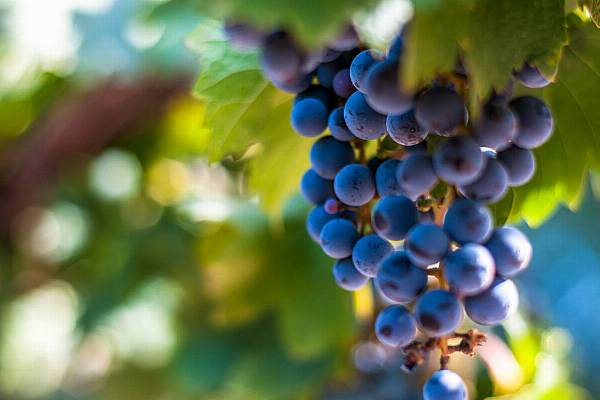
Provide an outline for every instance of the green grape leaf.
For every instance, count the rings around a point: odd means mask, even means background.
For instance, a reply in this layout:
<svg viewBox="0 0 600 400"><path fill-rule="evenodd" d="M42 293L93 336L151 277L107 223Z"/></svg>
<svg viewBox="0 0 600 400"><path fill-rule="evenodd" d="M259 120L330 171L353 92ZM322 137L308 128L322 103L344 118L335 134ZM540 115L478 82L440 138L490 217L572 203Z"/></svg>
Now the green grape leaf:
<svg viewBox="0 0 600 400"><path fill-rule="evenodd" d="M213 17L222 18L229 18L250 23L268 30L272 30L278 27L283 27L294 35L294 37L307 47L311 48L325 44L333 38L353 16L357 11L367 9L376 4L380 0L329 0L316 2L312 0L253 0L251 5L245 0L199 0L197 3L201 11Z"/></svg>
<svg viewBox="0 0 600 400"><path fill-rule="evenodd" d="M585 8L586 8L590 15L590 17L599 29L600 27L600 0L583 0L583 4Z"/></svg>
<svg viewBox="0 0 600 400"><path fill-rule="evenodd" d="M532 181L523 187L515 188L515 202L510 220L522 218L533 226L539 225L562 203L573 209L578 206L584 193L589 169L595 172L600 171L600 101L598 94L600 89L600 32L590 24L584 24L573 16L571 20L571 42L564 50L556 80L542 91L543 95L553 112L555 123L554 133L548 142L536 150L537 171Z"/></svg>

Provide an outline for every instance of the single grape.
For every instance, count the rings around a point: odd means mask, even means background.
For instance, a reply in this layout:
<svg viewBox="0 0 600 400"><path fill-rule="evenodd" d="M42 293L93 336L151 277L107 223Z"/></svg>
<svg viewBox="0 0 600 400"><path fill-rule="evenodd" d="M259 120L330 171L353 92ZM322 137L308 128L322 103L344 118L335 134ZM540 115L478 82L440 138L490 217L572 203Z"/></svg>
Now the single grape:
<svg viewBox="0 0 600 400"><path fill-rule="evenodd" d="M354 151L349 143L337 140L331 136L324 136L315 142L312 147L310 153L310 161L315 172L325 179L334 179L337 173L345 166L355 161Z"/></svg>
<svg viewBox="0 0 600 400"><path fill-rule="evenodd" d="M530 149L538 147L544 143L550 138L554 124L552 115L549 109L543 101L537 98L530 96L525 96L514 99L510 103L510 107L517 119L517 132L515 137L513 143L523 148Z"/></svg>
<svg viewBox="0 0 600 400"><path fill-rule="evenodd" d="M406 159L401 162L396 171L396 177L400 190L412 199L416 199L421 195L431 190L436 184L438 179L433 168L432 160L429 156L421 154L411 154Z"/></svg>
<svg viewBox="0 0 600 400"><path fill-rule="evenodd" d="M501 150L507 148L510 142L516 134L516 119L510 109L504 105L496 104L492 102L485 105L480 115L473 123L473 137L481 147L488 147L497 150Z"/></svg>
<svg viewBox="0 0 600 400"><path fill-rule="evenodd" d="M423 400L467 400L467 389L461 377L457 374L449 370L440 370L435 372L423 387Z"/></svg>
<svg viewBox="0 0 600 400"><path fill-rule="evenodd" d="M485 241L490 237L493 227L493 218L488 208L474 201L467 199L461 198L454 201L448 210L445 216L443 225L446 232L451 239L461 244L472 242L477 243L481 243Z"/></svg>
<svg viewBox="0 0 600 400"><path fill-rule="evenodd" d="M332 107L335 103L335 97L334 93L330 90L321 85L312 85L294 97L294 105L301 101L308 98L315 99L321 101L329 109L334 108Z"/></svg>
<svg viewBox="0 0 600 400"><path fill-rule="evenodd" d="M508 187L508 173L502 164L495 158L488 157L486 164L482 173L475 181L468 184L460 186L460 192L468 198L479 202L488 203L493 203L499 201L506 194Z"/></svg>
<svg viewBox="0 0 600 400"><path fill-rule="evenodd" d="M303 57L303 53L289 36L284 32L274 32L266 37L262 43L260 55L260 63L264 72L270 80L280 82L288 82L295 79L302 74Z"/></svg>
<svg viewBox="0 0 600 400"><path fill-rule="evenodd" d="M428 134L428 132L422 129L419 125L414 116L414 111L412 110L402 114L388 114L386 121L386 126L389 136L396 142L404 146L414 146L424 141Z"/></svg>
<svg viewBox="0 0 600 400"><path fill-rule="evenodd" d="M488 249L479 244L473 243L469 243L448 254L445 259L444 264L444 275L452 291L461 296L472 296L480 293L489 287L494 280L495 272L495 267L494 260Z"/></svg>
<svg viewBox="0 0 600 400"><path fill-rule="evenodd" d="M535 172L536 164L534 156L530 150L521 148L517 146L513 146L499 153L497 157L504 167L508 175L509 186L521 186L531 180Z"/></svg>
<svg viewBox="0 0 600 400"><path fill-rule="evenodd" d="M333 84L334 78L338 71L342 68L341 64L338 59L333 61L320 64L317 68L316 73L319 83L323 86L329 89L333 89Z"/></svg>
<svg viewBox="0 0 600 400"><path fill-rule="evenodd" d="M524 63L521 69L517 70L513 72L513 76L521 83L525 86L531 88L541 88L546 86L551 83L541 73L538 68L528 63Z"/></svg>
<svg viewBox="0 0 600 400"><path fill-rule="evenodd" d="M410 199L404 196L397 196L393 195L380 199L373 208L371 221L374 231L384 238L390 240L400 240L404 239L409 230L417 223L418 216L416 207Z"/></svg>
<svg viewBox="0 0 600 400"><path fill-rule="evenodd" d="M311 75L301 75L289 81L281 82L273 80L271 81L276 87L285 92L290 93L297 94L302 92L306 90L310 87L312 79Z"/></svg>
<svg viewBox="0 0 600 400"><path fill-rule="evenodd" d="M337 285L341 288L349 291L353 291L358 289L365 285L369 279L368 277L360 273L356 268L351 258L346 258L341 260L336 261L333 268L333 274Z"/></svg>
<svg viewBox="0 0 600 400"><path fill-rule="evenodd" d="M405 307L397 305L393 305L385 308L378 315L375 324L375 333L380 342L386 345L396 347L402 347L411 343L415 338L417 334L417 325L414 317Z"/></svg>
<svg viewBox="0 0 600 400"><path fill-rule="evenodd" d="M317 174L313 169L309 169L302 177L300 187L301 193L306 200L316 205L323 203L329 198L334 196L333 185L332 181L324 179Z"/></svg>
<svg viewBox="0 0 600 400"><path fill-rule="evenodd" d="M404 251L395 251L390 254L383 260L375 278L376 285L383 297L391 302L403 304L413 301L427 286L427 273L421 268L417 267L411 263Z"/></svg>
<svg viewBox="0 0 600 400"><path fill-rule="evenodd" d="M418 324L422 332L431 337L438 337L447 335L453 333L461 324L463 320L463 308L454 294L444 290L438 289L424 293L417 301L415 307L415 316Z"/></svg>
<svg viewBox="0 0 600 400"><path fill-rule="evenodd" d="M492 255L495 261L497 273L505 277L510 277L514 276L527 268L531 260L532 254L532 245L524 234L514 227L506 226L496 229L488 241L485 245Z"/></svg>
<svg viewBox="0 0 600 400"><path fill-rule="evenodd" d="M384 57L382 53L376 50L364 50L357 55L352 62L350 68L350 74L351 80L356 89L364 93L365 91L364 87L363 87L366 75L372 65L384 59Z"/></svg>
<svg viewBox="0 0 600 400"><path fill-rule="evenodd" d="M348 25L341 34L336 37L329 45L333 49L339 51L346 51L351 50L355 48L359 45L359 38L354 26Z"/></svg>
<svg viewBox="0 0 600 400"><path fill-rule="evenodd" d="M352 255L352 250L359 237L359 235L354 224L346 219L336 218L326 223L321 230L320 241L322 247L325 253L332 258L341 259L349 257Z"/></svg>
<svg viewBox="0 0 600 400"><path fill-rule="evenodd" d="M239 22L227 21L224 25L224 32L226 37L233 47L241 51L253 50L259 47L266 36L265 33L254 27Z"/></svg>
<svg viewBox="0 0 600 400"><path fill-rule="evenodd" d="M349 206L361 206L368 203L375 196L375 183L371 171L365 166L358 164L350 164L341 169L335 177L334 182L334 191L340 201Z"/></svg>
<svg viewBox="0 0 600 400"><path fill-rule="evenodd" d="M519 299L518 291L516 285L510 280L501 277L497 277L489 288L480 294L470 297L464 298L464 304L467 315L475 322L482 325L497 325L515 312L518 307Z"/></svg>
<svg viewBox="0 0 600 400"><path fill-rule="evenodd" d="M476 180L483 171L485 165L484 158L479 146L473 139L463 136L448 139L440 145L433 155L433 165L437 175L444 180L449 183L457 185L462 185L470 183Z"/></svg>
<svg viewBox="0 0 600 400"><path fill-rule="evenodd" d="M435 132L444 136L451 135L457 127L466 123L465 105L459 95L452 89L441 86L437 86L427 90L417 98L415 109L415 116L420 126L425 130Z"/></svg>
<svg viewBox="0 0 600 400"><path fill-rule="evenodd" d="M357 91L350 96L345 105L344 112L344 117L347 125L351 132L357 137L364 140L373 140L386 135L386 116L377 112L370 107L362 93Z"/></svg>
<svg viewBox="0 0 600 400"><path fill-rule="evenodd" d="M387 57L388 60L397 61L401 58L402 53L404 45L404 39L402 34L398 34L394 39L391 44L388 50Z"/></svg>
<svg viewBox="0 0 600 400"><path fill-rule="evenodd" d="M329 214L335 214L341 211L341 208L339 202L334 198L329 198L324 202L323 206L325 211Z"/></svg>
<svg viewBox="0 0 600 400"><path fill-rule="evenodd" d="M364 83L364 88L367 94L366 99L367 103L375 110L383 114L401 114L410 110L413 105L413 94L401 91L399 80L399 63L392 61L383 61L374 64L367 73Z"/></svg>
<svg viewBox="0 0 600 400"><path fill-rule="evenodd" d="M332 220L340 217L339 213L331 214L326 211L323 206L317 206L311 210L307 217L306 224L307 231L312 240L319 244L321 243L320 238L322 230L325 224Z"/></svg>
<svg viewBox="0 0 600 400"><path fill-rule="evenodd" d="M320 135L327 127L329 113L326 106L321 101L314 99L305 99L294 104L291 114L291 124L293 129L302 136L309 137L314 137Z"/></svg>
<svg viewBox="0 0 600 400"><path fill-rule="evenodd" d="M329 130L332 136L338 140L343 141L350 141L355 138L348 128L345 121L344 116L344 107L338 107L331 112L328 119L328 124Z"/></svg>
<svg viewBox="0 0 600 400"><path fill-rule="evenodd" d="M381 198L392 195L397 195L402 194L396 178L396 170L400 162L394 159L389 159L382 162L377 169L375 174L375 178L377 193Z"/></svg>
<svg viewBox="0 0 600 400"><path fill-rule="evenodd" d="M357 90L352 83L350 76L349 69L345 68L338 71L335 75L333 81L333 87L334 91L339 97L343 98L347 98Z"/></svg>
<svg viewBox="0 0 600 400"><path fill-rule="evenodd" d="M448 251L449 245L449 240L442 228L434 224L417 224L408 233L406 239L405 246L408 257L414 264L420 267L425 268L442 260Z"/></svg>
<svg viewBox="0 0 600 400"><path fill-rule="evenodd" d="M386 240L375 234L370 234L359 239L356 243L352 252L352 259L357 270L367 277L375 277L379 268L381 262L387 255L393 251L392 245Z"/></svg>

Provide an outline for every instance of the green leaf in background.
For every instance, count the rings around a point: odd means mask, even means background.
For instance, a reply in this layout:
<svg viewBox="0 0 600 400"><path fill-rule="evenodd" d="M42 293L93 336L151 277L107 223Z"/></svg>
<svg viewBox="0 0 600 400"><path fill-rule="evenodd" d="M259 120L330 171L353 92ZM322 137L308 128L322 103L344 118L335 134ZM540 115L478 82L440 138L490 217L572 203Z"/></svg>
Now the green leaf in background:
<svg viewBox="0 0 600 400"><path fill-rule="evenodd" d="M600 172L600 84L600 59L597 55L600 51L600 31L590 24L585 24L573 15L570 20L571 28L571 43L565 48L555 83L545 88L542 95L551 107L555 121L555 130L550 141L535 151L537 163L537 171L535 177L528 185L515 189L515 203L511 220L522 218L532 225L539 225L553 212L561 202L574 209L579 203L584 192L588 168L595 172Z"/></svg>
<svg viewBox="0 0 600 400"><path fill-rule="evenodd" d="M599 29L600 27L600 0L583 0L583 6L586 8L590 15L590 17Z"/></svg>

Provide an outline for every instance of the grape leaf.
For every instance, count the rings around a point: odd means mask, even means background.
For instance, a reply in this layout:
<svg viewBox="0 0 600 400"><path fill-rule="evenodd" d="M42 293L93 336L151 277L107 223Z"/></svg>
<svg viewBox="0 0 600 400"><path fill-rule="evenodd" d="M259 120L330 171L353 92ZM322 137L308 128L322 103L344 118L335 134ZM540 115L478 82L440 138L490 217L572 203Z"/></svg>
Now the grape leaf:
<svg viewBox="0 0 600 400"><path fill-rule="evenodd" d="M522 217L531 225L539 225L555 210L558 204L563 203L573 209L579 205L584 191L589 169L600 173L600 99L598 95L600 89L600 32L590 24L585 24L573 15L570 20L570 43L565 49L554 84L547 86L542 92L553 113L555 121L554 133L548 143L535 150L537 165L537 171L532 181L525 186L515 189L515 203L512 210L511 221Z"/></svg>
<svg viewBox="0 0 600 400"><path fill-rule="evenodd" d="M583 4L588 11L592 20L596 25L599 29L600 27L600 0L583 0Z"/></svg>

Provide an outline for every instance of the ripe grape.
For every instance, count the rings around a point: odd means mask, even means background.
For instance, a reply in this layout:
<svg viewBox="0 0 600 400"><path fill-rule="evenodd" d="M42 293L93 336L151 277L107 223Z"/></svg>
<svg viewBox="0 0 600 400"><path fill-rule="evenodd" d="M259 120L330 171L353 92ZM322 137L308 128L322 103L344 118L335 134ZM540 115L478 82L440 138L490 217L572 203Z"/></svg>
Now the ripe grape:
<svg viewBox="0 0 600 400"><path fill-rule="evenodd" d="M328 119L328 124L329 130L332 136L338 140L343 141L349 141L355 138L348 128L344 119L344 107L338 107L331 112Z"/></svg>
<svg viewBox="0 0 600 400"><path fill-rule="evenodd" d="M346 290L351 291L357 290L366 284L369 278L358 271L355 266L351 258L346 258L341 260L337 260L334 265L333 270L334 279L339 287Z"/></svg>
<svg viewBox="0 0 600 400"><path fill-rule="evenodd" d="M417 222L418 215L417 210L413 202L405 196L388 196L378 201L373 209L371 221L374 231L382 237L389 240L402 240L408 232Z"/></svg>
<svg viewBox="0 0 600 400"><path fill-rule="evenodd" d="M330 62L323 63L318 66L316 72L317 77L320 84L325 87L329 89L333 89L333 83L335 76L338 72L343 66L340 59L336 57L336 59Z"/></svg>
<svg viewBox="0 0 600 400"><path fill-rule="evenodd" d="M488 208L474 201L467 199L457 199L449 208L445 216L443 225L445 230L451 239L461 244L470 242L481 243L487 240L492 233L493 225L493 218Z"/></svg>
<svg viewBox="0 0 600 400"><path fill-rule="evenodd" d="M432 337L438 337L447 335L453 333L461 324L463 320L463 309L457 298L451 293L444 290L438 289L424 293L417 301L415 307L415 316L418 324L422 332Z"/></svg>
<svg viewBox="0 0 600 400"><path fill-rule="evenodd" d="M444 275L453 292L461 296L469 296L478 294L489 287L494 280L495 272L495 267L494 260L488 249L479 244L473 243L469 243L448 254L444 261Z"/></svg>
<svg viewBox="0 0 600 400"><path fill-rule="evenodd" d="M355 161L354 151L349 143L337 140L331 136L324 136L315 142L312 147L310 153L310 161L313 168L317 174L326 179L333 180L338 172L345 166Z"/></svg>
<svg viewBox="0 0 600 400"><path fill-rule="evenodd" d="M323 206L325 211L330 214L335 214L339 212L340 210L340 206L338 202L335 198L329 198L324 202Z"/></svg>
<svg viewBox="0 0 600 400"><path fill-rule="evenodd" d="M397 114L405 113L413 107L413 98L412 94L404 92L400 89L400 84L398 80L399 74L399 64L394 61L383 61L374 64L367 73L364 83L364 87L367 95L366 100L369 105L375 110L381 113L386 114L392 113Z"/></svg>
<svg viewBox="0 0 600 400"><path fill-rule="evenodd" d="M229 21L224 24L224 32L227 39L231 44L235 48L242 51L253 50L259 47L266 36L265 33L252 26L237 22Z"/></svg>
<svg viewBox="0 0 600 400"><path fill-rule="evenodd" d="M411 263L404 251L395 251L390 254L383 260L375 278L376 286L382 295L391 302L403 304L413 301L426 287L428 278L425 271Z"/></svg>
<svg viewBox="0 0 600 400"><path fill-rule="evenodd" d="M374 140L386 134L386 116L379 113L372 109L367 102L364 95L358 91L350 96L345 105L344 112L344 117L347 125L351 132L357 137L364 140Z"/></svg>
<svg viewBox="0 0 600 400"><path fill-rule="evenodd" d="M302 92L306 90L310 87L311 83L312 77L308 75L302 75L297 77L292 80L283 82L272 80L272 83L278 88L284 91L284 92L297 94Z"/></svg>
<svg viewBox="0 0 600 400"><path fill-rule="evenodd" d="M457 374L449 370L440 370L435 372L425 384L423 388L423 396L424 400L467 400L467 389L461 377Z"/></svg>
<svg viewBox="0 0 600 400"><path fill-rule="evenodd" d="M528 63L524 63L521 69L514 71L513 76L521 83L525 86L531 88L541 88L547 86L550 82L541 73L538 68Z"/></svg>
<svg viewBox="0 0 600 400"><path fill-rule="evenodd" d="M508 174L503 165L496 159L488 156L486 164L482 173L475 181L468 184L460 186L460 191L468 198L479 202L488 203L493 203L498 201L505 195L508 188Z"/></svg>
<svg viewBox="0 0 600 400"><path fill-rule="evenodd" d="M321 242L320 238L322 230L325 224L332 220L340 217L340 214L331 214L326 211L323 206L317 206L311 210L311 211L308 215L306 223L306 227L310 237L317 243L320 244Z"/></svg>
<svg viewBox="0 0 600 400"><path fill-rule="evenodd" d="M517 146L513 146L499 153L497 157L505 168L508 175L509 186L520 186L531 180L535 172L536 164L534 156L530 150L521 148Z"/></svg>
<svg viewBox="0 0 600 400"><path fill-rule="evenodd" d="M375 196L375 183L371 171L365 166L358 164L351 164L342 168L335 177L334 182L334 191L338 198L345 204L351 206L361 206L368 203Z"/></svg>
<svg viewBox="0 0 600 400"><path fill-rule="evenodd" d="M329 114L326 106L319 100L307 98L298 102L293 106L291 116L291 124L294 130L301 135L307 137L312 137L320 135L327 127Z"/></svg>
<svg viewBox="0 0 600 400"><path fill-rule="evenodd" d="M334 91L339 97L344 98L348 98L356 89L352 83L350 78L349 69L345 68L338 71L335 75L333 81L333 87Z"/></svg>
<svg viewBox="0 0 600 400"><path fill-rule="evenodd" d="M501 277L497 277L489 288L480 294L470 297L464 298L464 304L467 315L475 322L482 325L497 325L515 312L518 306L519 298L517 287L512 281Z"/></svg>
<svg viewBox="0 0 600 400"><path fill-rule="evenodd" d="M357 33L355 29L352 25L348 25L341 34L336 37L329 45L333 49L339 51L346 51L351 50L355 48L359 45L359 38Z"/></svg>
<svg viewBox="0 0 600 400"><path fill-rule="evenodd" d="M310 98L315 99L320 101L327 106L328 109L333 108L331 107L335 102L335 97L332 92L328 89L321 85L311 85L305 90L298 94L294 99L294 105L301 101L305 99Z"/></svg>
<svg viewBox="0 0 600 400"><path fill-rule="evenodd" d="M394 159L389 159L382 162L377 169L375 175L375 179L377 192L380 197L384 197L392 195L399 195L401 192L396 176L396 170L400 162Z"/></svg>
<svg viewBox="0 0 600 400"><path fill-rule="evenodd" d="M510 142L514 137L516 133L516 118L507 106L496 104L492 102L487 104L483 109L481 114L473 123L473 138L477 141L480 146L500 150L507 148Z"/></svg>
<svg viewBox="0 0 600 400"><path fill-rule="evenodd" d="M441 261L448 251L449 245L449 240L442 228L434 224L418 224L409 231L406 238L405 246L407 254L410 260L416 265L423 268Z"/></svg>
<svg viewBox="0 0 600 400"><path fill-rule="evenodd" d="M313 169L309 169L302 177L300 187L303 197L308 201L314 204L320 204L325 202L329 198L334 196L333 185L332 181L324 179L317 174Z"/></svg>
<svg viewBox="0 0 600 400"><path fill-rule="evenodd" d="M554 124L552 114L544 102L537 98L530 96L524 96L515 99L510 102L510 107L517 118L517 132L513 142L520 147L530 149L538 147L544 143L549 139L553 129Z"/></svg>
<svg viewBox="0 0 600 400"><path fill-rule="evenodd" d="M417 335L417 328L415 318L405 307L397 305L393 305L387 307L381 311L377 317L375 324L375 332L379 341L389 346L398 347L402 347L411 343Z"/></svg>
<svg viewBox="0 0 600 400"><path fill-rule="evenodd" d="M435 132L444 136L451 135L457 127L466 123L465 105L459 95L454 90L441 86L430 88L419 96L416 102L415 109L415 116L420 126L425 130Z"/></svg>
<svg viewBox="0 0 600 400"><path fill-rule="evenodd" d="M274 32L266 37L262 43L260 55L260 62L263 70L269 79L279 82L287 82L292 81L302 74L303 54L291 38L284 32Z"/></svg>
<svg viewBox="0 0 600 400"><path fill-rule="evenodd" d="M459 185L467 184L476 180L483 170L485 162L484 157L478 144L472 139L468 137L461 136L448 139L442 144L433 155L433 163L434 169L437 175L448 183Z"/></svg>
<svg viewBox="0 0 600 400"><path fill-rule="evenodd" d="M432 160L429 156L421 154L412 154L407 158L401 162L396 171L396 177L400 190L413 199L415 199L421 195L431 190L435 185L438 179L433 168Z"/></svg>
<svg viewBox="0 0 600 400"><path fill-rule="evenodd" d="M322 247L325 253L332 258L341 259L349 257L352 255L352 250L359 237L359 235L354 224L347 220L339 218L335 218L325 224L321 230L320 241Z"/></svg>
<svg viewBox="0 0 600 400"><path fill-rule="evenodd" d="M412 110L402 114L388 114L386 121L386 126L389 136L396 142L404 146L414 146L424 141L428 134L428 132L422 129L419 125L414 116L414 111Z"/></svg>
<svg viewBox="0 0 600 400"><path fill-rule="evenodd" d="M387 255L393 251L392 245L387 241L375 234L370 234L359 239L356 243L352 252L352 259L357 270L367 277L375 277L381 262Z"/></svg>
<svg viewBox="0 0 600 400"><path fill-rule="evenodd" d="M485 245L492 255L495 261L497 273L505 277L511 277L521 272L528 266L532 256L532 247L526 236L520 231L514 227L505 226L496 229L493 233L489 240Z"/></svg>
<svg viewBox="0 0 600 400"><path fill-rule="evenodd" d="M372 65L384 59L384 55L380 52L376 50L364 50L357 55L352 62L350 68L350 74L351 80L357 90L365 93L364 82L365 84L365 78Z"/></svg>

